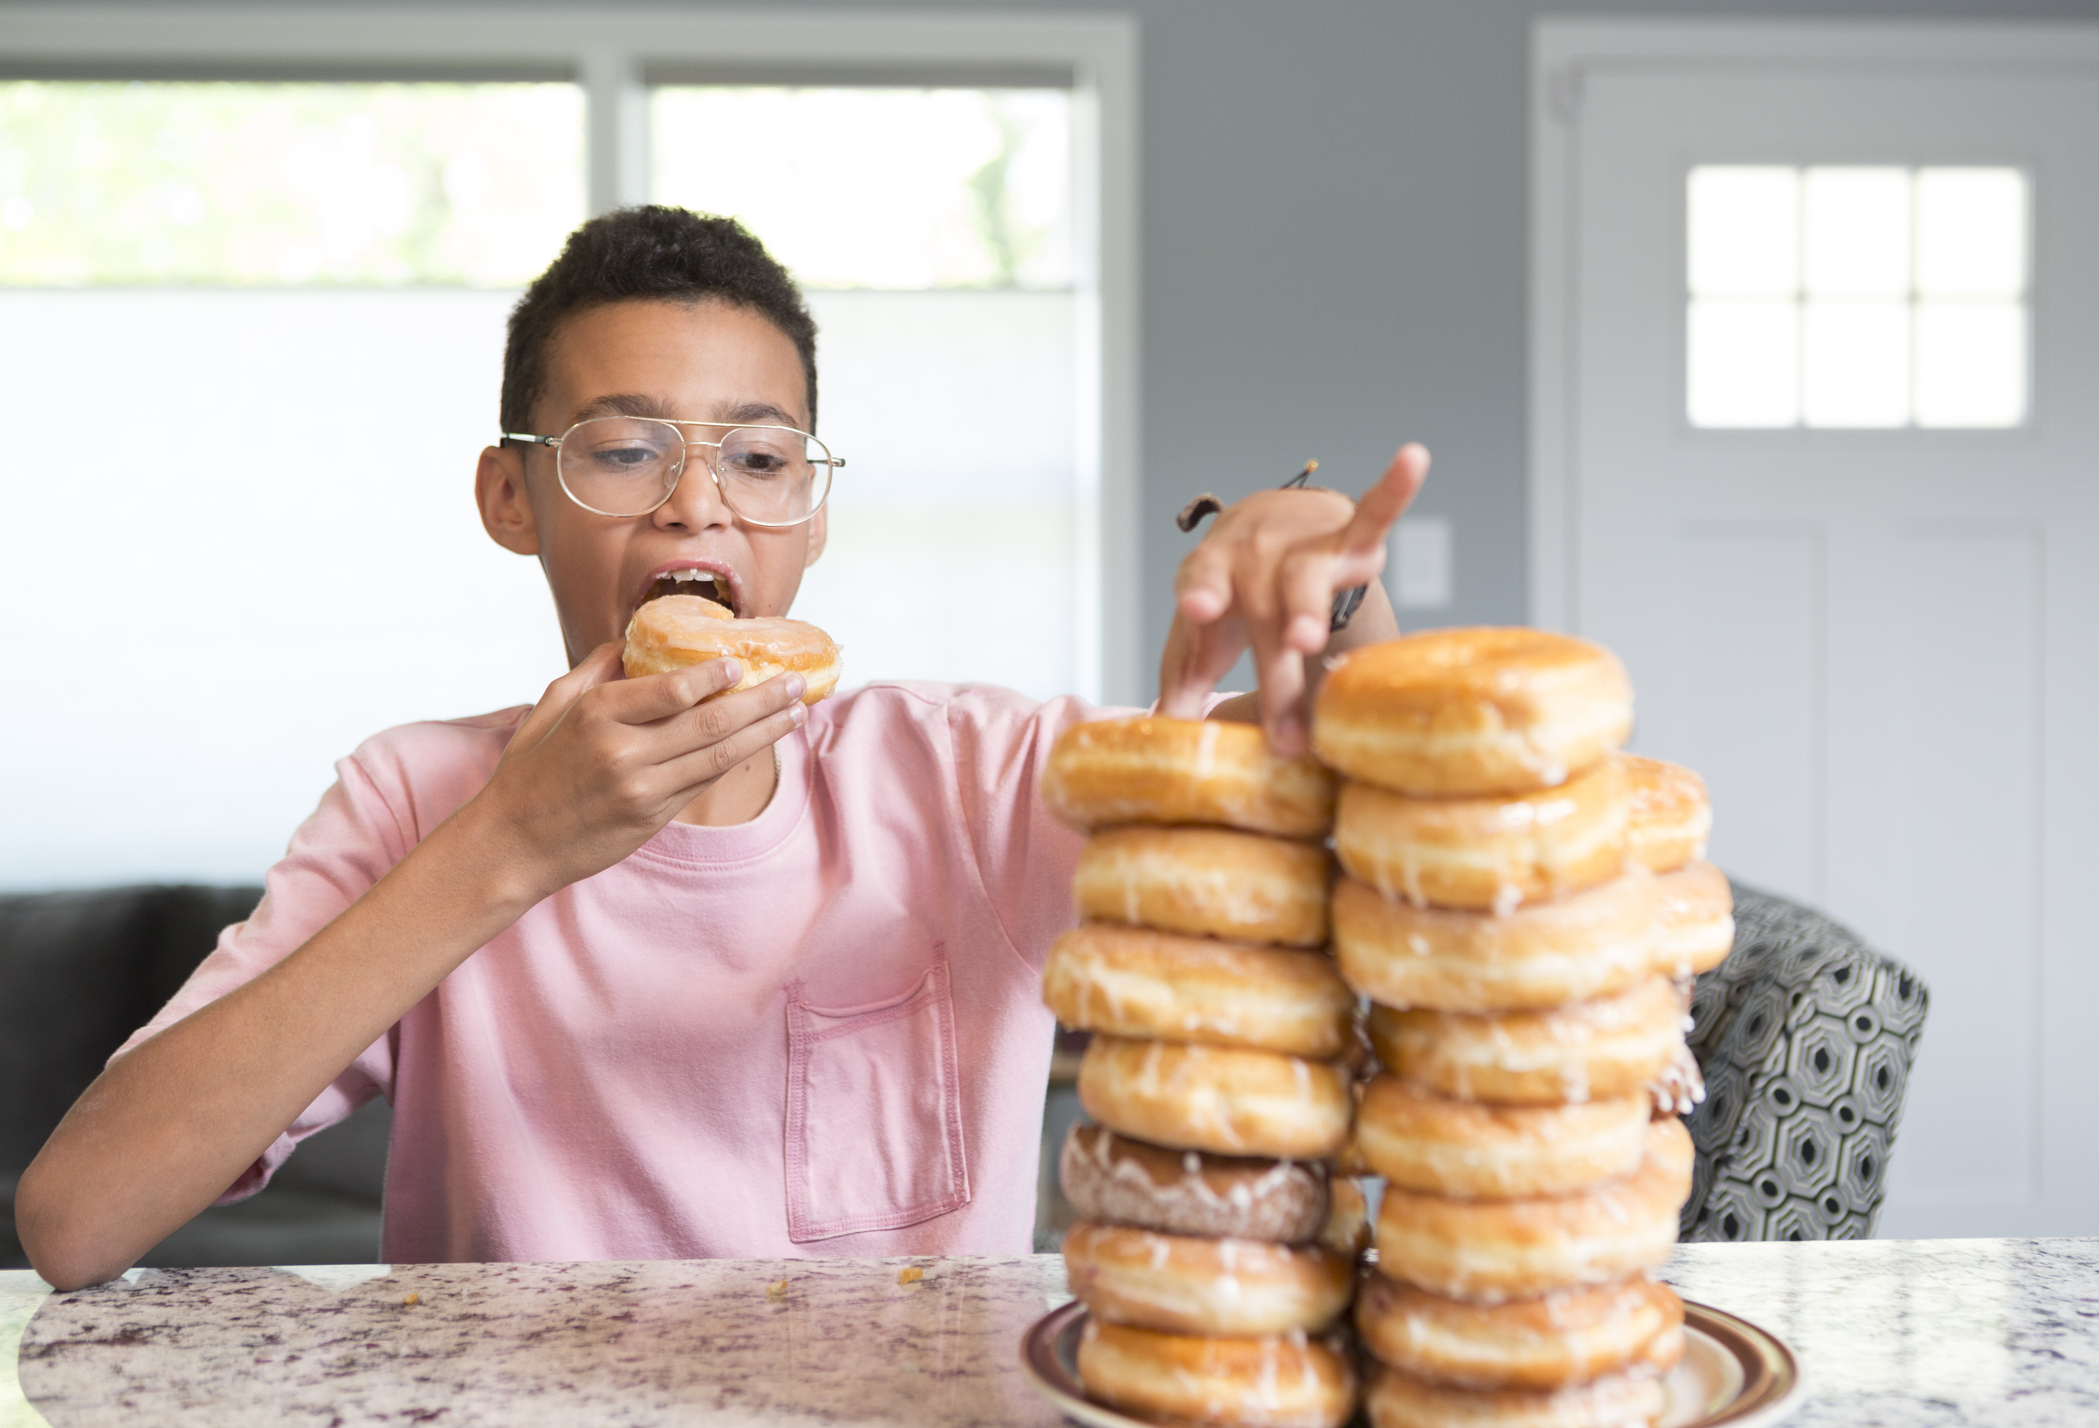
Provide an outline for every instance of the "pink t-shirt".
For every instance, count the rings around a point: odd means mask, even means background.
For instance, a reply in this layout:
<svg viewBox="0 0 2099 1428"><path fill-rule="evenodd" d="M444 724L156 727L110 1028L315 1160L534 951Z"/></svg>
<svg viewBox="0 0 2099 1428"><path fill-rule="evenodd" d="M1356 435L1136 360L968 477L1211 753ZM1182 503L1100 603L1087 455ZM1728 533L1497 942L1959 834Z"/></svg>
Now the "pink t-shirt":
<svg viewBox="0 0 2099 1428"><path fill-rule="evenodd" d="M781 741L778 791L755 821L726 828L671 824L624 861L545 900L457 968L337 1078L224 1197L254 1194L300 1140L383 1094L394 1104L382 1247L386 1261L519 1261L947 1253L1006 1255L1030 1251L1042 1106L1054 1022L1040 999L1040 968L1053 935L1071 922L1069 885L1081 839L1046 816L1035 789L1051 743L1063 728L1101 713L1072 698L1041 705L995 688L891 683L815 705L805 727ZM487 782L524 708L474 718L400 726L375 737L338 765L339 780L295 835L252 919L225 930L215 951L128 1048L256 975L303 944Z"/></svg>

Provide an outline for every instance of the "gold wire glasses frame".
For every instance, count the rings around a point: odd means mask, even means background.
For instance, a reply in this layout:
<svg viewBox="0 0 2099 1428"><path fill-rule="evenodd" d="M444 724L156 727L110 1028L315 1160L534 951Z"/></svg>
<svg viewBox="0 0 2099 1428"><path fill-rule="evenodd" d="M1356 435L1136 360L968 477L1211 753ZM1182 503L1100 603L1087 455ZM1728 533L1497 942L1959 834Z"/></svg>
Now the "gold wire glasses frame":
<svg viewBox="0 0 2099 1428"><path fill-rule="evenodd" d="M739 519L756 526L787 529L812 519L826 503L834 471L846 464L815 436L788 426L612 416L579 421L559 436L502 432L503 440L552 448L555 454L558 479L565 494L581 508L613 518L630 518L650 514L670 499L683 472L687 447L711 447L714 456L705 464L725 504ZM684 431L691 426L722 431L718 441L699 440Z"/></svg>

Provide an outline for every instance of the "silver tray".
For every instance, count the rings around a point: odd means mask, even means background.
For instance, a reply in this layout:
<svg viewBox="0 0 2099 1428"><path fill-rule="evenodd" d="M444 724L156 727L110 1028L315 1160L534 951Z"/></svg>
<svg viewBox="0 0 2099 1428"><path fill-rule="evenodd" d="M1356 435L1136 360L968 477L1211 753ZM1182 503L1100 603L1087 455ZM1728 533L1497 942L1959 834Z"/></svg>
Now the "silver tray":
<svg viewBox="0 0 2099 1428"><path fill-rule="evenodd" d="M1685 1300L1685 1349L1682 1360L1663 1382L1668 1404L1656 1428L1765 1428L1790 1414L1803 1399L1804 1379L1797 1357L1779 1337L1733 1314ZM1065 1415L1092 1428L1154 1428L1149 1423L1087 1400L1076 1372L1076 1347L1087 1314L1083 1302L1072 1301L1037 1320L1022 1337L1021 1368L1038 1392Z"/></svg>

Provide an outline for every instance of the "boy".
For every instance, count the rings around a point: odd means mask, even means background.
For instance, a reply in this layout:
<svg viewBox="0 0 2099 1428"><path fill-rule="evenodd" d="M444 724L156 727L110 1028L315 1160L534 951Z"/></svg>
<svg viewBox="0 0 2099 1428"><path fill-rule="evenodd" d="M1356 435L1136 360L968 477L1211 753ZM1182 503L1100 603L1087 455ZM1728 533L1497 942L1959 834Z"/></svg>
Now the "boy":
<svg viewBox="0 0 2099 1428"><path fill-rule="evenodd" d="M787 274L734 222L645 207L588 222L517 305L506 350L501 443L482 452L475 489L491 537L543 564L572 666L532 708L389 730L359 748L268 878L267 895L83 1096L20 1182L17 1223L35 1266L60 1289L106 1280L208 1204L255 1192L300 1140L382 1093L394 1103L383 1256L391 1262L1027 1252L1050 1021L1038 976L1049 938L1069 921L1068 887L1080 840L1044 817L1035 790L1057 732L1096 711L980 687L876 685L804 710L793 674L741 692L733 661L621 680L620 637L631 612L676 571L698 572L744 617L784 614L825 540L822 508L759 512L714 455L732 427L815 428L814 328ZM1162 713L1201 718L1210 686L1250 643L1271 741L1301 751L1306 658L1395 632L1377 577L1387 530L1420 484L1427 456L1410 446L1358 508L1332 492L1268 492L1228 510L1179 572L1179 609L1162 663ZM681 423L685 459L649 511L607 514L576 491L577 424L609 415ZM1334 592L1369 581L1369 599L1330 642ZM1246 696L1209 712L1252 719Z"/></svg>

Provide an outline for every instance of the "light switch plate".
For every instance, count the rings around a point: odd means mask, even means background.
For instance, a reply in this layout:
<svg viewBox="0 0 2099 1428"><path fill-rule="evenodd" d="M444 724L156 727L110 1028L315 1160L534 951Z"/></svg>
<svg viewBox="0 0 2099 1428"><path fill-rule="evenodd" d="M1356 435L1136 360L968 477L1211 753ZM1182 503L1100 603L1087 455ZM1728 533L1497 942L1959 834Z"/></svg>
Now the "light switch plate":
<svg viewBox="0 0 2099 1428"><path fill-rule="evenodd" d="M1399 609L1434 609L1448 606L1452 599L1452 525L1447 518L1428 516L1403 518L1394 530L1393 557L1396 568L1394 594Z"/></svg>

